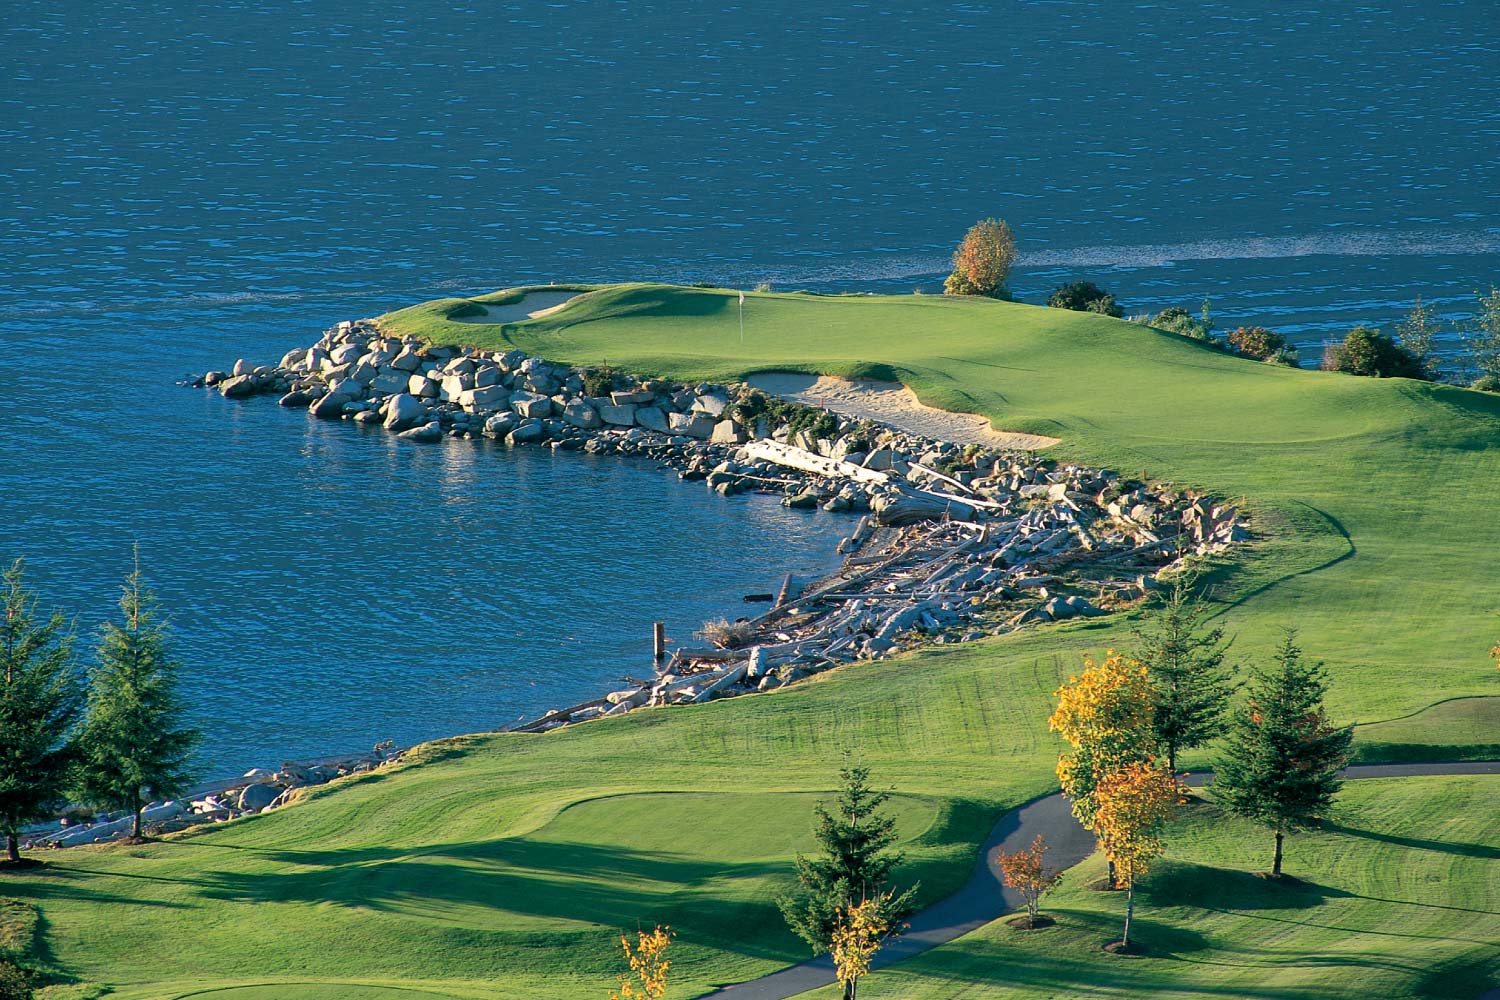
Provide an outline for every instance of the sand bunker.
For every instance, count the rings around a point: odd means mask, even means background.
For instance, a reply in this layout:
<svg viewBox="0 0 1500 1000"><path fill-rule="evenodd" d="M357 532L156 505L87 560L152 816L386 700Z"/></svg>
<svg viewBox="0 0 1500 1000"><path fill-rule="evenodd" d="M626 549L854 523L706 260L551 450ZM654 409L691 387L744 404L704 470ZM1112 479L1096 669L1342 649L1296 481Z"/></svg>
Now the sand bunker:
<svg viewBox="0 0 1500 1000"><path fill-rule="evenodd" d="M538 291L528 293L517 301L499 305L479 303L484 310L484 314L453 317L456 322L483 324L515 323L538 318L558 311L582 293L575 291Z"/></svg>
<svg viewBox="0 0 1500 1000"><path fill-rule="evenodd" d="M773 395L805 404L825 407L843 415L878 421L912 433L962 444L975 444L1009 450L1039 450L1059 443L1059 439L1046 436L994 430L987 418L942 410L922 404L913 391L899 383L847 379L791 373L774 372L753 375L747 380L750 385Z"/></svg>

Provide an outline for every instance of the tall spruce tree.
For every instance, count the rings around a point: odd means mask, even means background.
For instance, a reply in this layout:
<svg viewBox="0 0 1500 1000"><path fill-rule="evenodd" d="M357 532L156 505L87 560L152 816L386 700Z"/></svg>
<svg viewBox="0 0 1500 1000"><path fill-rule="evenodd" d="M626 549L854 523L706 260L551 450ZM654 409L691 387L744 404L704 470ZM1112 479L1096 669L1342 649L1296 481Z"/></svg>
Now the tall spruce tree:
<svg viewBox="0 0 1500 1000"><path fill-rule="evenodd" d="M1329 810L1342 784L1337 773L1347 762L1353 735L1353 726L1337 727L1328 722L1323 702L1328 685L1322 663L1306 664L1295 641L1295 630L1288 630L1274 658L1275 666L1255 673L1246 702L1233 713L1225 752L1217 766L1214 787L1220 802L1231 812L1257 822L1275 833L1272 875L1281 875L1284 835L1308 827Z"/></svg>
<svg viewBox="0 0 1500 1000"><path fill-rule="evenodd" d="M1175 778L1179 753L1201 745L1219 734L1230 697L1238 685L1233 680L1233 670L1223 664L1232 640L1226 639L1223 627L1206 627L1212 610L1180 586L1174 588L1161 606L1135 632L1139 645L1135 658L1146 667L1153 692L1152 730Z"/></svg>
<svg viewBox="0 0 1500 1000"><path fill-rule="evenodd" d="M107 807L133 811L133 837L141 837L141 813L148 793L161 798L179 793L190 780L186 767L189 755L200 739L198 731L181 726L181 709L175 688L177 663L169 654L165 623L158 619L154 596L144 587L138 566L126 579L120 604L124 624L106 623L90 683L88 717L80 735L81 759L79 790L83 799Z"/></svg>
<svg viewBox="0 0 1500 1000"><path fill-rule="evenodd" d="M24 561L18 560L0 577L0 589L3 593L4 619L0 624L0 734L0 829L5 835L8 861L19 862L19 830L27 823L46 818L64 793L73 755L72 733L83 703L83 687L75 669L68 624L60 612L41 618L35 598L24 588Z"/></svg>
<svg viewBox="0 0 1500 1000"><path fill-rule="evenodd" d="M811 946L815 955L829 951L840 912L871 899L882 899L881 915L887 927L895 927L912 912L916 885L900 893L886 889L889 874L902 860L902 853L889 850L896 840L894 817L880 813L880 807L890 798L889 792L870 789L868 768L847 764L840 770L841 787L834 815L820 802L815 808L815 836L822 853L813 859L798 854L795 867L801 892L777 900L789 926Z"/></svg>

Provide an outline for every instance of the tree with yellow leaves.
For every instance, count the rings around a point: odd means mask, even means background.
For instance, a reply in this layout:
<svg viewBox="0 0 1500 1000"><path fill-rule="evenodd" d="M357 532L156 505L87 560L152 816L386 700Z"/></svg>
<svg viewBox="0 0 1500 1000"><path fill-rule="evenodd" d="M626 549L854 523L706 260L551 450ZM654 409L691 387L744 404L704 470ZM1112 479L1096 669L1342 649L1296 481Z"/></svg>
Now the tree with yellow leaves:
<svg viewBox="0 0 1500 1000"><path fill-rule="evenodd" d="M1096 792L1102 780L1129 764L1150 761L1155 744L1153 729L1155 692L1147 671L1141 664L1109 649L1102 663L1086 657L1084 674L1071 679L1055 693L1059 704L1049 720L1049 727L1063 736L1073 749L1059 757L1057 773L1062 790L1069 799L1074 816L1086 828L1098 834ZM1111 865L1110 880L1114 885L1114 869Z"/></svg>
<svg viewBox="0 0 1500 1000"><path fill-rule="evenodd" d="M953 255L953 271L945 281L944 292L950 295L974 295L1001 298L1010 298L1005 285L1010 269L1017 257L1014 235L1005 221L987 218L971 227Z"/></svg>
<svg viewBox="0 0 1500 1000"><path fill-rule="evenodd" d="M1152 863L1163 852L1160 830L1173 816L1178 797L1174 774L1150 761L1129 763L1101 778L1096 793L1095 829L1101 847L1126 889L1126 914L1120 947L1128 950L1133 911L1135 882L1148 871Z"/></svg>
<svg viewBox="0 0 1500 1000"><path fill-rule="evenodd" d="M886 914L890 907L889 893L841 907L835 918L831 944L831 951L838 979L844 989L843 1000L855 1000L858 981L869 973L873 959L882 946L891 929L890 921Z"/></svg>
<svg viewBox="0 0 1500 1000"><path fill-rule="evenodd" d="M636 945L632 946L627 936L621 935L622 949L630 967L631 975L621 975L619 989L611 993L610 1000L660 1000L665 994L671 961L665 956L675 932L668 927L657 925L651 932L639 931Z"/></svg>

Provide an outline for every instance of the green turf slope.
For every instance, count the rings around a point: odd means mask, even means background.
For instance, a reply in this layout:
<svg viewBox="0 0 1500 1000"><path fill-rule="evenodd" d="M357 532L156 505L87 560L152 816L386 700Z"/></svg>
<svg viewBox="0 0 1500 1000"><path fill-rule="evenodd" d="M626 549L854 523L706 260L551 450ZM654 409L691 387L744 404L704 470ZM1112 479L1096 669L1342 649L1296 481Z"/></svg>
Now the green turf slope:
<svg viewBox="0 0 1500 1000"><path fill-rule="evenodd" d="M1285 624L1299 626L1309 655L1326 658L1336 675L1335 707L1366 722L1408 715L1445 698L1500 693L1485 653L1500 630L1500 577L1489 569L1500 535L1492 494L1500 479L1500 397L1437 385L1296 370L1235 358L1180 337L1106 317L974 298L747 294L744 345L740 344L736 292L652 285L599 288L549 318L507 326L455 324L442 317L465 300L440 300L387 316L390 330L496 348L512 346L559 361L609 364L638 373L684 378L736 378L758 370L785 369L900 379L933 406L986 414L997 427L1059 436L1054 454L1207 488L1232 499L1247 497L1270 541L1223 586L1243 650L1265 647ZM1500 727L1500 700L1482 709Z"/></svg>
<svg viewBox="0 0 1500 1000"><path fill-rule="evenodd" d="M1348 785L1330 829L1290 838L1286 871L1303 882L1284 886L1262 879L1268 853L1247 864L1245 842L1266 848L1266 834L1203 804L1191 808L1169 832L1167 857L1139 889L1134 938L1148 947L1147 957L1121 958L1102 952L1101 943L1119 937L1124 895L1087 888L1105 873L1097 856L1079 867L1043 906L1058 924L1029 932L998 922L868 979L858 993L869 1000L1019 1000L1172 997L1182 1000L1340 1000L1419 998L1466 1000L1485 992L1500 969L1500 810L1500 776L1359 780ZM832 1000L838 991L822 990L803 995L808 1000Z"/></svg>
<svg viewBox="0 0 1500 1000"><path fill-rule="evenodd" d="M661 919L679 928L675 996L750 977L805 956L770 901L788 882L794 850L808 843L810 793L830 789L841 749L857 748L882 781L896 786L910 861L901 877L922 879L931 900L966 878L977 845L1000 812L1054 787L1055 740L1044 730L1052 692L1085 652L1128 642L1128 623L1106 618L840 669L784 691L701 706L647 711L539 737L491 735L432 749L430 763L339 784L288 810L143 847L57 852L41 873L0 875L0 893L40 906L42 944L33 957L59 981L113 985L118 996L142 1000L233 987L244 996L379 997L379 988L423 989L439 996L541 998L603 995L618 967L616 934ZM931 403L989 414L999 426L1060 436L1056 453L1246 496L1265 537L1218 575L1238 654L1262 653L1285 623L1301 626L1306 647L1335 670L1334 714L1360 720L1360 751L1371 756L1463 757L1493 753L1500 677L1486 662L1500 586L1488 569L1498 527L1489 512L1500 428L1495 397L1433 386L1290 371L1230 358L1180 339L1106 318L980 300L749 295L743 349L731 293L624 285L599 290L547 319L505 327L450 323L443 317L464 300L445 300L386 317L390 329L662 375L726 378L778 367L902 378ZM1452 803L1441 796L1411 807L1433 817ZM1229 866L1261 863L1247 847ZM1454 962L1463 951L1428 943Z"/></svg>

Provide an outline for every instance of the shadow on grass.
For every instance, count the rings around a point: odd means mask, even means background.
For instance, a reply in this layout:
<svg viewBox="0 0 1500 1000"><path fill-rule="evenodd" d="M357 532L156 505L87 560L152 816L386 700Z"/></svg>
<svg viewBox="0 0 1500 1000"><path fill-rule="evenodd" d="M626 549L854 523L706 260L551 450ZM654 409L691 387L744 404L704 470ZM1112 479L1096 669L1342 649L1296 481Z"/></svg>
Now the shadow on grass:
<svg viewBox="0 0 1500 1000"><path fill-rule="evenodd" d="M1325 821L1321 827L1328 832L1406 848L1430 851L1488 860L1500 860L1500 847L1442 840L1407 837L1353 828Z"/></svg>

